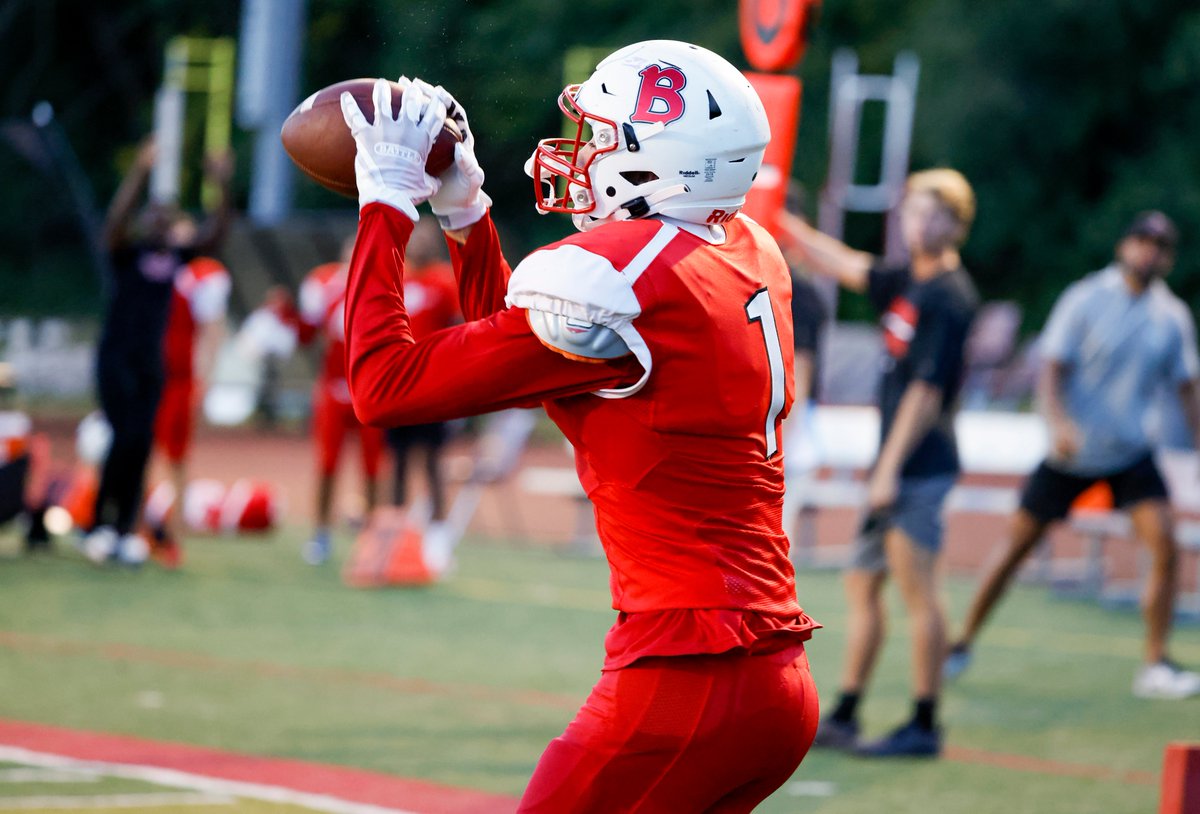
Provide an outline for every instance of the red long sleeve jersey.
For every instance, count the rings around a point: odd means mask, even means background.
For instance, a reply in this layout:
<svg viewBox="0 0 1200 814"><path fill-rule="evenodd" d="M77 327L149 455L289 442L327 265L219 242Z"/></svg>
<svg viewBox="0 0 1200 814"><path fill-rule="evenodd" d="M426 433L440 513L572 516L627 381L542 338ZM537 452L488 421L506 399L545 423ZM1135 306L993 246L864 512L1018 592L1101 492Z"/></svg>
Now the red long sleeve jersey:
<svg viewBox="0 0 1200 814"><path fill-rule="evenodd" d="M164 369L167 377L189 379L193 378L195 343L199 327L223 319L226 313L231 284L229 273L222 263L212 258L200 256L193 259L176 275L168 319L163 342Z"/></svg>
<svg viewBox="0 0 1200 814"><path fill-rule="evenodd" d="M523 282L521 297L509 290L509 272L489 217L477 223L464 247L450 244L465 322L414 342L403 300L403 249L413 225L404 215L380 203L363 208L346 298L347 363L355 408L363 422L384 425L438 420L541 402L575 449L581 482L595 506L598 531L610 565L613 606L621 613L606 641L606 669L620 668L644 656L773 649L807 638L816 625L797 604L787 539L782 530L783 466L778 434L793 394L790 277L776 246L764 229L741 217L726 225L726 240L717 246L686 230L652 219L609 224L534 252L513 274ZM617 331L636 354L609 361L571 359L543 345L530 327L525 308L505 305L504 296L577 317L580 309ZM624 313L602 289L614 281L632 293L634 314Z"/></svg>

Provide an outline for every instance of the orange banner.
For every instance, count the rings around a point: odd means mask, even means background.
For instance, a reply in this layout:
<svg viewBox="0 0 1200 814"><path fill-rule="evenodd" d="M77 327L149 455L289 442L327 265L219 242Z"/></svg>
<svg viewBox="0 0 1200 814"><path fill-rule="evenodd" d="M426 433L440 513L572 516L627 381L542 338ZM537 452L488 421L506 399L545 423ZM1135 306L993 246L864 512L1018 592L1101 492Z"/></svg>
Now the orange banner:
<svg viewBox="0 0 1200 814"><path fill-rule="evenodd" d="M771 139L765 151L763 163L741 211L775 234L777 230L777 214L784 206L787 188L791 173L799 120L802 82L793 76L746 73L747 77L763 102L771 129Z"/></svg>
<svg viewBox="0 0 1200 814"><path fill-rule="evenodd" d="M743 49L751 65L760 71L785 71L794 67L803 55L808 38L808 33L820 0L740 0L739 24Z"/></svg>

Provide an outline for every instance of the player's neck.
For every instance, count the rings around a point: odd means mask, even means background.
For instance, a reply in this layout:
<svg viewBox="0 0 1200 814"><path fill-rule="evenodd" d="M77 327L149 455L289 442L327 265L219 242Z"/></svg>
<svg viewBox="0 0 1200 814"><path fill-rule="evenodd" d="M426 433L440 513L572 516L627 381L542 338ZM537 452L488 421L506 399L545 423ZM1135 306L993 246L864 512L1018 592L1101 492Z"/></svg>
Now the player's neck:
<svg viewBox="0 0 1200 814"><path fill-rule="evenodd" d="M1126 267L1122 265L1118 267L1121 269L1122 277L1131 294L1135 297L1141 296L1148 288L1153 279L1136 274Z"/></svg>

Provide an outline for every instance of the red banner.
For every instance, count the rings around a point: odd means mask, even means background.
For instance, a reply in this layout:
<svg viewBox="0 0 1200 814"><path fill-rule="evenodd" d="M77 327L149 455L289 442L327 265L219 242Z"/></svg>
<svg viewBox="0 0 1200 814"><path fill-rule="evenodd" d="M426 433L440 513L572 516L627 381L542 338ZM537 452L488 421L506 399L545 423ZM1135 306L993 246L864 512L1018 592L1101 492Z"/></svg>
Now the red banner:
<svg viewBox="0 0 1200 814"><path fill-rule="evenodd" d="M820 0L739 0L740 6L739 18L742 47L750 64L757 70L773 72L791 70L803 55L808 37L808 30Z"/></svg>
<svg viewBox="0 0 1200 814"><path fill-rule="evenodd" d="M771 140L766 148L762 166L747 196L745 204L741 211L775 234L777 229L776 214L783 208L791 172L799 120L802 86L800 80L795 76L747 73L746 76L760 97L766 110L771 131Z"/></svg>

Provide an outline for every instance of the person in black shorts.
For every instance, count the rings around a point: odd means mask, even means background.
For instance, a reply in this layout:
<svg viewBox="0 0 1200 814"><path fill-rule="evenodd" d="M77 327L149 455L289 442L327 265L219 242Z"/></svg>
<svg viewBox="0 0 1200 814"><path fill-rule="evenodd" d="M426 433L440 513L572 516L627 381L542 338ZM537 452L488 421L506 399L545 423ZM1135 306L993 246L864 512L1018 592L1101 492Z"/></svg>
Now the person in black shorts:
<svg viewBox="0 0 1200 814"><path fill-rule="evenodd" d="M135 564L146 560L149 545L134 532L141 504L145 469L152 445L154 421L163 383L162 343L175 276L187 261L200 254L211 253L223 234L229 215L229 181L233 162L228 157L207 163L205 173L221 186L220 204L201 225L175 205L153 202L137 208L155 160L155 145L149 138L140 146L134 164L122 182L107 212L103 237L110 258L106 310L97 353L97 381L99 401L112 430L112 440L102 468L95 506L93 525L83 543L84 553L95 562L114 560Z"/></svg>
<svg viewBox="0 0 1200 814"><path fill-rule="evenodd" d="M1117 245L1114 264L1071 285L1057 301L1041 338L1040 349L1044 364L1037 392L1049 429L1051 452L1026 483L1002 556L991 564L972 602L962 634L949 651L943 669L946 678L956 678L970 663L970 648L991 611L1003 595L1022 561L1030 554L1050 524L1065 517L1079 494L1101 480L1111 487L1115 506L1128 512L1134 532L1150 549L1152 561L1142 605L1146 628L1144 662L1135 675L1132 692L1139 697L1173 699L1200 694L1200 674L1183 669L1168 658L1167 647L1176 590L1178 551L1172 528L1167 490L1152 456L1152 443L1146 432L1146 414L1163 387L1177 390L1195 440L1200 447L1200 366L1192 317L1186 305L1170 291L1162 279L1173 266L1179 231L1164 213L1149 210L1136 216Z"/></svg>
<svg viewBox="0 0 1200 814"><path fill-rule="evenodd" d="M940 754L943 734L937 720L941 662L945 644L943 615L937 593L936 567L942 540L941 510L960 470L953 424L964 373L964 347L979 298L958 254L974 219L975 197L968 181L952 169L934 169L910 175L900 206L901 228L911 261L895 267L798 222L791 233L809 268L867 296L880 315L886 353L880 387L881 446L867 484L867 512L845 581L849 605L848 642L837 705L821 721L813 746L850 750L867 757L934 757ZM914 711L911 719L878 741L860 743L857 713L884 639L882 590L889 572L895 577L908 610L912 643Z"/></svg>

